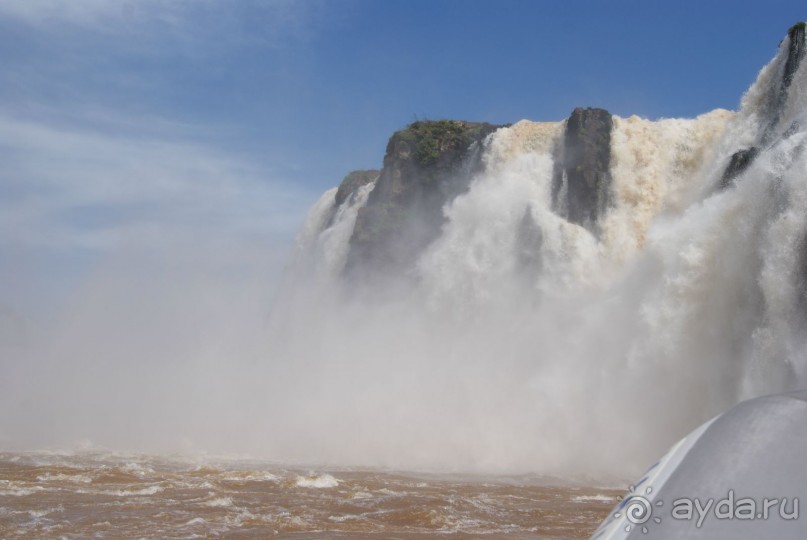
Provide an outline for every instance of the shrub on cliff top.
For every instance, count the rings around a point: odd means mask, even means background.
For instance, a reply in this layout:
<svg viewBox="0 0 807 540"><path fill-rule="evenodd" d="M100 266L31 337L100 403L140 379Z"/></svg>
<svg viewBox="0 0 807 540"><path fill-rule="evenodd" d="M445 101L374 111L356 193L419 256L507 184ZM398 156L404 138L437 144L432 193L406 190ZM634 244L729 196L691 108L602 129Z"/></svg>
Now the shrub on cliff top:
<svg viewBox="0 0 807 540"><path fill-rule="evenodd" d="M447 120L440 120L436 121L418 121L411 124L401 134L402 138L413 145L415 161L422 166L427 166L436 163L441 154L447 151L463 150L471 143L471 136L470 129L462 122Z"/></svg>

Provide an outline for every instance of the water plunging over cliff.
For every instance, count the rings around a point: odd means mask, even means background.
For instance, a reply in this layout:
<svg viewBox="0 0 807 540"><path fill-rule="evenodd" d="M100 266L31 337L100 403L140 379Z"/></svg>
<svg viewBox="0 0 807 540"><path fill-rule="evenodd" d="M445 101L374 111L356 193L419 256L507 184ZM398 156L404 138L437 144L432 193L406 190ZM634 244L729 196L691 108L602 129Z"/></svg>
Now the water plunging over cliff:
<svg viewBox="0 0 807 540"><path fill-rule="evenodd" d="M295 458L424 468L531 472L599 477L636 474L675 439L743 398L807 386L807 358L804 329L807 318L807 68L803 63L804 25L796 25L743 98L739 112L716 110L691 119L620 118L600 109L576 109L567 121L496 126L451 121L416 123L392 137L382 171L368 171L344 184L339 197L333 188L313 207L300 237L287 292L274 314L272 344L279 366L270 387L285 414L275 452Z"/></svg>

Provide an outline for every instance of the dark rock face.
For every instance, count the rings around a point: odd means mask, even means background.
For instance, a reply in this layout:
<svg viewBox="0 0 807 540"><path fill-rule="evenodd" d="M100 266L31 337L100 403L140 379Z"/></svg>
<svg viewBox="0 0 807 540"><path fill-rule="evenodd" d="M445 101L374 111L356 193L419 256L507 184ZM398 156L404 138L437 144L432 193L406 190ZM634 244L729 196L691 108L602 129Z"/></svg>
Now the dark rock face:
<svg viewBox="0 0 807 540"><path fill-rule="evenodd" d="M780 119L781 113L788 96L789 88L805 54L805 31L807 27L807 23L801 22L791 27L788 31L788 47L787 56L780 81L778 87L773 91L768 103L770 122L765 131L762 138L762 144L768 144L774 136Z"/></svg>
<svg viewBox="0 0 807 540"><path fill-rule="evenodd" d="M607 110L595 108L576 108L566 122L563 144L555 161L552 188L552 198L555 211L570 221L582 225L591 230L595 230L598 218L605 212L610 200L611 173L610 168L612 117Z"/></svg>
<svg viewBox="0 0 807 540"><path fill-rule="evenodd" d="M758 154L758 148L753 147L735 152L731 157L721 179L720 189L724 189L730 186L736 177L749 167Z"/></svg>
<svg viewBox="0 0 807 540"><path fill-rule="evenodd" d="M805 56L805 35L807 28L807 23L801 22L791 27L788 31L788 48L785 63L778 86L775 86L767 98L766 113L769 119L759 142L758 146L739 150L732 155L720 181L718 189L725 189L731 185L736 177L749 167L759 153L760 146L764 147L772 143L774 139L781 137L786 138L801 128L796 122L781 134L777 133L783 108L786 102L793 78Z"/></svg>
<svg viewBox="0 0 807 540"><path fill-rule="evenodd" d="M467 189L471 177L481 166L480 145L484 138L501 126L460 121L441 120L416 122L391 137L387 146L383 168L365 207L359 211L351 239L346 269L346 274L402 272L409 267L418 253L438 235L443 222L442 208L448 202Z"/></svg>
<svg viewBox="0 0 807 540"><path fill-rule="evenodd" d="M805 54L805 35L807 28L807 23L803 22L799 22L788 30L789 42L789 46L788 55L783 74L782 85L785 90L792 84L793 76L797 70Z"/></svg>
<svg viewBox="0 0 807 540"><path fill-rule="evenodd" d="M343 179L338 188L335 198L335 205L337 208L357 192L360 187L374 182L380 177L380 170L358 170L351 172Z"/></svg>

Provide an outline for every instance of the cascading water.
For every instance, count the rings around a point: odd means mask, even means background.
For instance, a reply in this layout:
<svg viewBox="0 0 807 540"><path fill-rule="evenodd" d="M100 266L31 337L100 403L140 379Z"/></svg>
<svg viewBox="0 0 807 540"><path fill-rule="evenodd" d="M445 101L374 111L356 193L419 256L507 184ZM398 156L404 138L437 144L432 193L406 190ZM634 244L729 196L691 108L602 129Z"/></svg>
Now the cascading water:
<svg viewBox="0 0 807 540"><path fill-rule="evenodd" d="M608 202L594 223L576 223L565 216L556 199L571 197L568 173L558 174L566 124L523 122L496 130L482 142L481 165L471 174L467 190L446 200L437 237L392 275L364 283L344 278L357 216L380 180L361 187L336 208L334 190L327 191L313 209L300 236L288 288L273 317L272 347L277 358L270 390L282 420L269 419L276 437L272 450L278 458L429 469L535 473L607 479L634 476L675 439L743 398L807 386L804 325L807 320L807 158L803 151L807 142L807 69L801 61L804 34L797 25L780 45L780 51L745 95L738 114L719 109L691 120L612 117L609 123Z"/></svg>

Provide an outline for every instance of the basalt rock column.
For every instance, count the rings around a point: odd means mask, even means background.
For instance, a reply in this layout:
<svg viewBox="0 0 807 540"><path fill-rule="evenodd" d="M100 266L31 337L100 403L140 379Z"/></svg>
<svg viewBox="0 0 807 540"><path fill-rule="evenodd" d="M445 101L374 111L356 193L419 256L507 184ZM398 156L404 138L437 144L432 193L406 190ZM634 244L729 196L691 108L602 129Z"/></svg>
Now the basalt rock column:
<svg viewBox="0 0 807 540"><path fill-rule="evenodd" d="M566 123L562 147L559 150L553 176L552 192L555 211L570 221L595 231L598 218L603 214L609 203L611 179L610 169L612 117L607 110L596 108L575 108Z"/></svg>

